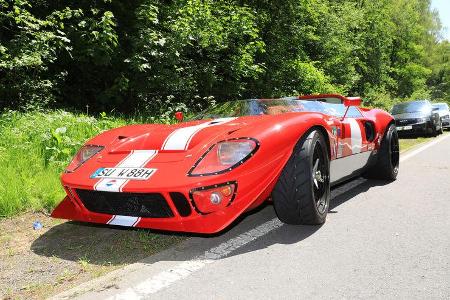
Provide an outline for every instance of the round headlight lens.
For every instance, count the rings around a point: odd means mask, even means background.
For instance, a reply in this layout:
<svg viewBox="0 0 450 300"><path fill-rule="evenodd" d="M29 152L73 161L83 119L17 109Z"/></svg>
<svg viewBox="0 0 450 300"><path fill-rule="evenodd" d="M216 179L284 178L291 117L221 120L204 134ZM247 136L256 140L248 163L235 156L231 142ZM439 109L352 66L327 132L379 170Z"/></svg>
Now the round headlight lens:
<svg viewBox="0 0 450 300"><path fill-rule="evenodd" d="M218 144L217 154L219 160L221 164L226 166L233 165L239 162L252 152L255 147L255 142L250 140L251 141L239 141L235 142L233 141L229 141L223 142Z"/></svg>
<svg viewBox="0 0 450 300"><path fill-rule="evenodd" d="M73 172L79 167L92 157L99 152L104 148L103 146L91 145L85 145L80 149L64 172L70 173Z"/></svg>

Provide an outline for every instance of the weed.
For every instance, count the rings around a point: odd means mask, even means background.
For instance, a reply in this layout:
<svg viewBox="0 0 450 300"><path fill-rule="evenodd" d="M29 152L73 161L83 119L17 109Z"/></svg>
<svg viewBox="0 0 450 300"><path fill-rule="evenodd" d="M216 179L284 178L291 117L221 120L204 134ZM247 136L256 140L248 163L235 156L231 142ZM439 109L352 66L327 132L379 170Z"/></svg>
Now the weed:
<svg viewBox="0 0 450 300"><path fill-rule="evenodd" d="M79 258L78 263L80 264L82 271L87 272L89 268L90 264L90 260L85 256Z"/></svg>
<svg viewBox="0 0 450 300"><path fill-rule="evenodd" d="M98 119L88 116L60 111L22 113L13 111L8 111L0 114L0 171L0 216L4 217L11 216L20 212L30 210L36 211L41 210L51 210L63 198L64 192L60 185L59 176L73 156L85 141L105 130L124 125L135 120L127 120L117 117L108 117L104 116Z"/></svg>

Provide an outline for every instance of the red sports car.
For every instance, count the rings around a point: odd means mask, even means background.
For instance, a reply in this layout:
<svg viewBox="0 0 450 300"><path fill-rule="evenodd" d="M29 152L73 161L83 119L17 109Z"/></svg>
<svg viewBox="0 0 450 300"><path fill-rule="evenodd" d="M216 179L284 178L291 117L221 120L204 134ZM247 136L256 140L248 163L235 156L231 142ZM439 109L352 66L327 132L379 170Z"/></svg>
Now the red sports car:
<svg viewBox="0 0 450 300"><path fill-rule="evenodd" d="M205 233L216 233L230 225L237 217L271 199L280 221L291 224L322 224L325 220L330 202L330 187L352 177L363 174L387 180L395 180L399 166L399 144L393 117L383 110L360 108L361 99L329 94L275 99L256 99L221 103L205 111L191 120L173 125L150 124L126 126L105 132L88 141L79 151L62 176L62 183L67 193L66 197L52 213L53 217L80 221L165 230Z"/></svg>

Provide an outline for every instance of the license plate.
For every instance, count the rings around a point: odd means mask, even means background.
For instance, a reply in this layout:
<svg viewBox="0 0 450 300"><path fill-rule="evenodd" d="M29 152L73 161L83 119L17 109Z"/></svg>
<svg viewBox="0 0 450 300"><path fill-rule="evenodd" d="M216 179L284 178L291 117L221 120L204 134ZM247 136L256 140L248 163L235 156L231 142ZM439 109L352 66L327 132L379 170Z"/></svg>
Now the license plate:
<svg viewBox="0 0 450 300"><path fill-rule="evenodd" d="M412 126L399 126L398 128L397 126L397 131L408 130L412 130Z"/></svg>
<svg viewBox="0 0 450 300"><path fill-rule="evenodd" d="M146 168L101 168L89 177L93 179L100 178L117 179L140 180L146 180L150 178L156 171L156 169Z"/></svg>

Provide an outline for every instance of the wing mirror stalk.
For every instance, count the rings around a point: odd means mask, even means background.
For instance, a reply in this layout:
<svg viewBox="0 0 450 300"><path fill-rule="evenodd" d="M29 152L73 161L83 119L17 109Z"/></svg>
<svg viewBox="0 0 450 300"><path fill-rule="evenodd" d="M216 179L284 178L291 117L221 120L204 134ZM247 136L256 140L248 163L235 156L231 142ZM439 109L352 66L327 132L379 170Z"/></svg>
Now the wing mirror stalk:
<svg viewBox="0 0 450 300"><path fill-rule="evenodd" d="M344 106L346 106L346 110L343 117L342 117L341 121L343 121L346 117L348 113L350 107L353 106L360 107L362 103L362 99L359 97L346 97L343 102Z"/></svg>

